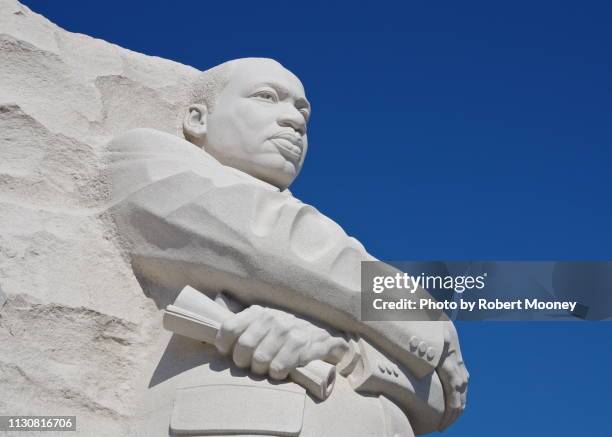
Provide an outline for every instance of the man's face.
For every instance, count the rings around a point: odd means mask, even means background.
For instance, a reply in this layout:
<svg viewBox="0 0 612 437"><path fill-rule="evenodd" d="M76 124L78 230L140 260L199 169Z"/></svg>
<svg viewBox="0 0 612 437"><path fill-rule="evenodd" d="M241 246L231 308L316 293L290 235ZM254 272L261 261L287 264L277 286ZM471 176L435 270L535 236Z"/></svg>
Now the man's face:
<svg viewBox="0 0 612 437"><path fill-rule="evenodd" d="M236 168L282 189L288 187L300 171L307 151L306 125L310 114L310 106L305 97L304 89L299 79L275 61L262 59L241 61L233 67L229 82L217 98L214 108L207 118L206 150L223 164Z"/></svg>

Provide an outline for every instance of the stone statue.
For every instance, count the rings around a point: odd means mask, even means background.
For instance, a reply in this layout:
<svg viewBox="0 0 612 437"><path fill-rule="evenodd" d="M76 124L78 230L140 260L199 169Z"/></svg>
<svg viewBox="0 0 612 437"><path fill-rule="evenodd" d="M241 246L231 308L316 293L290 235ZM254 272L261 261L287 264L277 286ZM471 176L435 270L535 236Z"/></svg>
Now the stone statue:
<svg viewBox="0 0 612 437"><path fill-rule="evenodd" d="M297 200L287 189L301 170L308 149L307 126L311 108L300 80L274 60L250 58L227 62L200 74L195 80L183 121L183 138L151 129L136 129L117 136L108 146L108 170L112 183L112 214L138 279L161 309L172 302L180 290L188 284L234 312L220 327L214 345L206 345L178 336L171 337L150 380L148 402L141 416L146 435L209 435L410 436L447 428L464 410L468 378L454 326L437 311L421 314L422 319L406 322L362 322L359 317L360 262L374 260L357 240L346 235L341 227L312 207ZM339 373L333 393L324 402L309 396L300 385L287 379L291 371L318 359L338 365Z"/></svg>

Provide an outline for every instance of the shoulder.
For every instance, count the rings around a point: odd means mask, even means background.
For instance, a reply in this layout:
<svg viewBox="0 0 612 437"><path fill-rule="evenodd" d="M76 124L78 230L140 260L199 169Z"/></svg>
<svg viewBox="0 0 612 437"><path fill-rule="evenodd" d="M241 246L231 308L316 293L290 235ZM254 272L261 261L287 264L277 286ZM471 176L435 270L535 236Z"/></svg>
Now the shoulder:
<svg viewBox="0 0 612 437"><path fill-rule="evenodd" d="M172 153L176 155L187 154L191 154L201 150L184 139L166 132L148 128L138 128L127 131L116 136L107 146L107 151L111 153L150 154Z"/></svg>
<svg viewBox="0 0 612 437"><path fill-rule="evenodd" d="M106 173L111 184L112 197L116 201L123 199L145 187L173 176L185 173L189 173L208 178L219 178L224 172L222 166L203 150L188 141L171 134L152 129L139 128L125 132L117 136L106 146Z"/></svg>
<svg viewBox="0 0 612 437"><path fill-rule="evenodd" d="M184 139L169 133L147 128L138 128L117 135L106 147L106 161L112 167L130 167L146 165L148 167L171 167L178 171L208 168L222 166L213 157L197 146Z"/></svg>

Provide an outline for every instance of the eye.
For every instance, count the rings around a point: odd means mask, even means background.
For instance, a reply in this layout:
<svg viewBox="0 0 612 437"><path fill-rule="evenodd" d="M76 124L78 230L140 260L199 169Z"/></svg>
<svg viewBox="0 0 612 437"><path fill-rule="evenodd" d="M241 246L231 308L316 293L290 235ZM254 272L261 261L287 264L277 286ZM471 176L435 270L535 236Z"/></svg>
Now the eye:
<svg viewBox="0 0 612 437"><path fill-rule="evenodd" d="M272 103L275 103L279 101L277 93L273 90L269 89L266 89L255 92L251 97L257 98L257 99Z"/></svg>

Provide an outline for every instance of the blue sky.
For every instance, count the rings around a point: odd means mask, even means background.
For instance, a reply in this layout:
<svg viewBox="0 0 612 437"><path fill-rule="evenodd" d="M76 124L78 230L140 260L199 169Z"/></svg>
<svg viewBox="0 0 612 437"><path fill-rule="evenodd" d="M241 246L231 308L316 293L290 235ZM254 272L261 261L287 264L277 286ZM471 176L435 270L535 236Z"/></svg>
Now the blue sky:
<svg viewBox="0 0 612 437"><path fill-rule="evenodd" d="M292 188L294 194L336 220L380 259L612 259L612 17L610 2L395 2L377 1L361 6L354 2L130 2L111 0L101 2L28 0L24 3L66 29L95 36L133 50L170 59L204 69L233 58L248 56L275 57L302 78L314 110L309 132L310 151L302 174ZM446 436L609 436L612 356L611 323L494 323L473 322L459 324L465 358L472 376L467 412Z"/></svg>

